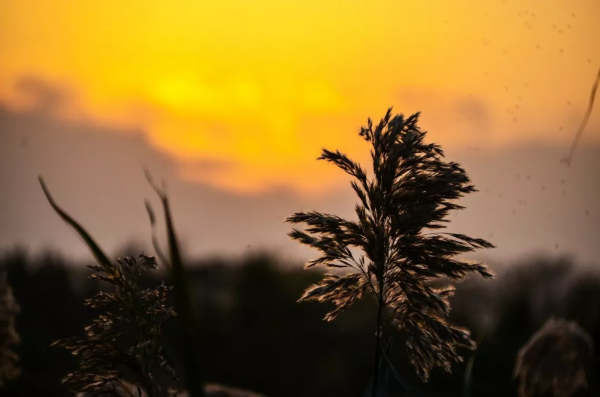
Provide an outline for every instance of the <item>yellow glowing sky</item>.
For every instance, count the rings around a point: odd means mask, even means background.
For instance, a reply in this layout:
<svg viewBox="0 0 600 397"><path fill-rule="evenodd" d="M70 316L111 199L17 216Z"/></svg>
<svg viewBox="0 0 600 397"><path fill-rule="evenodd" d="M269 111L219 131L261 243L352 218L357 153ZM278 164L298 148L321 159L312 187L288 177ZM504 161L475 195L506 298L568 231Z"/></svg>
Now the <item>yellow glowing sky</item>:
<svg viewBox="0 0 600 397"><path fill-rule="evenodd" d="M356 133L368 116L378 120L392 104L397 112L423 111L422 126L431 132L430 137L447 147L474 145L493 147L529 140L568 144L587 104L592 83L600 63L600 2L596 0L489 0L283 0L155 1L149 0L17 0L0 2L0 101L16 109L27 106L14 85L23 76L32 76L73 91L76 99L62 105L62 116L78 114L118 127L142 129L155 147L179 160L182 178L207 182L230 190L250 192L280 185L310 194L329 188L339 173L315 161L322 147L339 148L364 160L366 151ZM599 131L600 119L595 111L588 125L588 131ZM200 166L207 161L225 164L209 170ZM472 108L483 109L478 116L467 113ZM600 140L599 135L587 134L585 140Z"/></svg>

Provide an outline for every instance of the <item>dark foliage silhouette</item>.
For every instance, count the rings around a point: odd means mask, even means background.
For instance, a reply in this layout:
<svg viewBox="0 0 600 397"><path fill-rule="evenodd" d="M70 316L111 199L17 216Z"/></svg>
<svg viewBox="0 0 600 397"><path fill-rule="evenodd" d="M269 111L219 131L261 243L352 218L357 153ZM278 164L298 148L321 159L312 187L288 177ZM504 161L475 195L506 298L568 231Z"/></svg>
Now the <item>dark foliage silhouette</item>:
<svg viewBox="0 0 600 397"><path fill-rule="evenodd" d="M171 274L174 282L175 292L175 306L178 311L180 319L180 331L185 347L185 382L187 391L194 397L203 397L205 393L201 374L196 346L195 329L196 331L194 317L192 312L188 286L182 259L180 254L179 245L172 219L168 197L166 193L166 184L161 188L156 185L149 172L145 170L148 181L160 198L164 210L169 248L169 259L167 259L157 245L153 230L153 241L158 252ZM107 274L111 274L114 266L102 249L85 229L55 202L48 189L41 175L39 181L46 198L55 212L60 216L62 220L74 229L87 245L99 265ZM152 226L154 229L155 217L151 206L147 200L146 205Z"/></svg>
<svg viewBox="0 0 600 397"><path fill-rule="evenodd" d="M323 275L315 269L302 270L292 263L269 256L253 256L237 260L194 260L189 262L188 278L191 287L194 314L200 319L198 339L201 343L202 361L207 381L249 389L273 397L296 397L357 396L368 381L373 354L371 344L376 317L369 300L361 300L333 322L324 322L320 319L335 306L331 303L308 302L298 306L296 299L307 286L318 282ZM600 276L595 270L583 268L569 258L538 257L492 266L498 278L491 283L474 278L462 283L451 300L450 322L470 328L474 339L479 341L471 381L471 397L516 397L518 384L513 378L515 360L519 350L549 317L556 316L577 322L596 341L600 334ZM84 300L94 295L105 283L87 277L86 261L73 262L61 255L45 252L34 254L20 248L0 253L0 267L7 270L8 281L22 310L16 320L16 328L23 341L13 349L20 357L21 376L7 383L0 395L10 397L48 395L60 397L73 396L59 382L64 375L77 369L72 356L62 349L48 347L54 340L72 336L85 337L84 327L92 322L94 312L84 308ZM439 370L433 370L424 395L447 397L462 397L465 363L453 365L454 376ZM401 349L394 349L389 356L396 369L416 384L418 379ZM178 374L184 370L183 345L172 343L167 357ZM173 285L168 276L159 269L142 276L144 289L158 285L166 275L165 284ZM178 341L179 333L176 320L165 323L166 341ZM393 382L388 395L395 397L412 395ZM598 377L598 366L590 368L590 388ZM592 387L586 396L596 396L598 389Z"/></svg>

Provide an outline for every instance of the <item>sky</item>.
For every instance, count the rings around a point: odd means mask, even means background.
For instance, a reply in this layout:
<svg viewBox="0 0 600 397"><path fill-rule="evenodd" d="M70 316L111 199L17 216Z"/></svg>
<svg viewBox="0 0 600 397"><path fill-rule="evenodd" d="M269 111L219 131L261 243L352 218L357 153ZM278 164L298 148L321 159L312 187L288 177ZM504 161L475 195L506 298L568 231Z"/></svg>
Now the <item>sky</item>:
<svg viewBox="0 0 600 397"><path fill-rule="evenodd" d="M113 250L129 238L147 240L148 228L142 199L152 196L140 170L144 164L169 182L183 238L192 254L239 253L258 245L301 257L308 254L287 239L284 218L295 211L310 209L351 215L354 201L346 179L335 167L316 161L322 148L338 149L361 161L368 161L368 149L357 133L369 116L377 122L391 105L397 113L421 112L420 123L430 140L442 145L451 160L460 161L482 191L466 199L470 207L454 219L452 227L489 239L499 246L491 255L508 256L539 250L570 253L592 260L600 254L597 238L600 227L599 186L600 116L593 111L570 169L557 162L566 153L588 104L591 86L600 65L600 3L596 0L447 1L351 0L160 1L24 0L0 2L0 247L21 243L34 247L57 246L74 255L85 255L80 242L51 212L35 180L41 172L56 196Z"/></svg>

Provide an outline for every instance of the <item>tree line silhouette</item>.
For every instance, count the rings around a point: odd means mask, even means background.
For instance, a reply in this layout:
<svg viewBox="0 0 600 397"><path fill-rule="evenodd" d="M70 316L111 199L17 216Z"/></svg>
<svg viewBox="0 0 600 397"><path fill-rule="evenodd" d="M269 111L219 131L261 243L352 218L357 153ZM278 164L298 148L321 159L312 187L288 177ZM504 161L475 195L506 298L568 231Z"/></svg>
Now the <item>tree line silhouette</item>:
<svg viewBox="0 0 600 397"><path fill-rule="evenodd" d="M256 253L240 260L192 261L188 274L195 311L199 319L199 350L207 381L245 388L271 396L351 396L363 389L371 373L374 314L370 300L357 302L353 310L342 313L334 323L321 321L325 314L333 309L334 305L309 302L297 305L298 298L307 287L321 279L322 275L318 270L303 270L272 255ZM515 263L491 267L498 275L496 280L467 280L461 284L451 302L453 309L449 317L453 323L471 329L473 338L479 342L472 374L472 396L517 396L517 386L513 371L518 351L549 317L556 316L576 321L597 341L600 334L600 275L593 269L580 266L570 257L528 257ZM85 263L74 263L56 252L48 251L36 254L19 247L2 253L0 268L7 271L9 284L21 309L15 324L22 341L14 349L20 357L21 377L7 383L2 396L71 395L59 381L65 374L76 369L71 356L61 349L48 347L53 341L70 336L82 336L84 326L92 320L92 314L83 305L84 300L94 295L98 289L98 281L86 279ZM433 370L425 389L440 396L462 396L465 363L453 365L453 376L439 369ZM396 349L393 359L399 371L416 384L420 383L401 349ZM171 346L174 368L182 368L182 358L177 346ZM397 386L391 385L390 395L404 396ZM149 277L143 281L144 285L156 285L157 280ZM172 337L175 331L171 324L164 331ZM600 375L596 366L593 379Z"/></svg>

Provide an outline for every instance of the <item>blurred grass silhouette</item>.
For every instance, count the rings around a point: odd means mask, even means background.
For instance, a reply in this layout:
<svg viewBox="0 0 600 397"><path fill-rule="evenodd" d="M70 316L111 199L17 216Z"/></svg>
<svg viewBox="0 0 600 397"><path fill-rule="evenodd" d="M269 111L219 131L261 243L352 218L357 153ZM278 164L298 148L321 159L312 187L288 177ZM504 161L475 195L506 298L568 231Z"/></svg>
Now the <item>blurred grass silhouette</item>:
<svg viewBox="0 0 600 397"><path fill-rule="evenodd" d="M21 374L18 365L19 356L14 352L14 346L20 342L20 337L15 328L15 319L20 310L20 308L13 295L12 289L8 283L6 271L0 267L0 388L4 387L6 382L10 381L16 378Z"/></svg>

